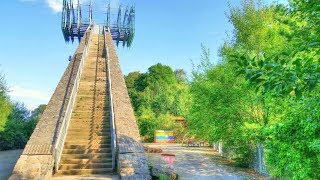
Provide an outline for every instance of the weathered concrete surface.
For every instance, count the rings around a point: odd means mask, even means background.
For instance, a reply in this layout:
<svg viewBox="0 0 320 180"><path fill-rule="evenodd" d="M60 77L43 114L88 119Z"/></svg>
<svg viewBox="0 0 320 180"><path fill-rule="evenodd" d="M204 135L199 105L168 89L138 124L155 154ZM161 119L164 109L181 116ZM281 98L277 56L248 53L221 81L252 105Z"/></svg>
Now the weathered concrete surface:
<svg viewBox="0 0 320 180"><path fill-rule="evenodd" d="M131 178L129 177L133 174L136 174L135 177L136 178L142 177L139 179L143 179L147 177L146 174L146 169L148 169L147 158L145 154L143 153L129 153L127 154L120 154L119 157L119 162L121 162L120 174L122 175L122 178L127 179L124 177Z"/></svg>
<svg viewBox="0 0 320 180"><path fill-rule="evenodd" d="M13 175L9 178L10 180L31 179L47 179L51 177L52 175L53 156L51 155L21 155L13 171Z"/></svg>
<svg viewBox="0 0 320 180"><path fill-rule="evenodd" d="M71 91L75 82L76 75L79 67L80 62L85 45L85 40L87 35L85 35L78 47L67 68L63 75L42 116L28 142L22 154L14 168L13 173L10 179L43 179L47 178L52 175L53 166L54 162L52 149L54 141L62 120L64 116L66 108L68 104Z"/></svg>
<svg viewBox="0 0 320 180"><path fill-rule="evenodd" d="M22 153L23 150L21 149L17 150L1 151L0 152L0 180L4 180L8 179L11 174L12 171L18 159Z"/></svg>
<svg viewBox="0 0 320 180"><path fill-rule="evenodd" d="M114 112L116 129L118 150L118 169L121 179L151 179L147 161L143 147L141 141L137 124L131 104L121 69L114 45L111 35L108 32L106 41L108 48L109 53L110 69L112 91Z"/></svg>

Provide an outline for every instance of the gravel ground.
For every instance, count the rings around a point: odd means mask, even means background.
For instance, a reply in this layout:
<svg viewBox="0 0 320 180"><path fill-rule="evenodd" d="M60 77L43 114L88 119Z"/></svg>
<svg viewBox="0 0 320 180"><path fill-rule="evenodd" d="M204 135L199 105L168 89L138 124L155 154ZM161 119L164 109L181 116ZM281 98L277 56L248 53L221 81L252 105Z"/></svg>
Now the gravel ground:
<svg viewBox="0 0 320 180"><path fill-rule="evenodd" d="M23 150L12 150L8 151L0 151L0 180L4 180L8 179L8 178L11 174L16 162L22 153Z"/></svg>
<svg viewBox="0 0 320 180"><path fill-rule="evenodd" d="M225 180L242 179L264 179L264 178L255 173L252 169L240 168L234 167L232 163L225 158L218 155L217 152L210 148L200 147L183 147L179 144L160 145L158 144L143 144L150 147L155 147L163 149L163 153L175 154L174 163L174 168L175 172L179 175L180 179L185 179L190 180L194 179L199 180L208 180L221 179ZM148 153L148 158L150 163L154 166L161 164L161 154Z"/></svg>

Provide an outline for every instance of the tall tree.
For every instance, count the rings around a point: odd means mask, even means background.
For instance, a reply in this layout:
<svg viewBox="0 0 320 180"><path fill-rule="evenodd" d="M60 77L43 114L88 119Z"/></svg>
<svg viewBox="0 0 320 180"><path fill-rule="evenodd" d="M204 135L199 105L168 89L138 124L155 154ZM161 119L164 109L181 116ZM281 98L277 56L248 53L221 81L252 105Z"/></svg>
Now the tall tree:
<svg viewBox="0 0 320 180"><path fill-rule="evenodd" d="M174 71L175 77L175 78L178 84L186 84L187 82L187 75L185 71L186 70L181 69L177 69Z"/></svg>
<svg viewBox="0 0 320 180"><path fill-rule="evenodd" d="M125 76L125 80L127 85L129 94L138 122L141 135L145 137L147 141L152 141L153 139L154 130L159 129L170 129L181 127L173 120L172 116L185 116L188 108L188 88L184 78L185 72L182 70L177 71L180 75L179 83L177 83L177 77L171 67L159 63L150 67L146 73L132 72Z"/></svg>

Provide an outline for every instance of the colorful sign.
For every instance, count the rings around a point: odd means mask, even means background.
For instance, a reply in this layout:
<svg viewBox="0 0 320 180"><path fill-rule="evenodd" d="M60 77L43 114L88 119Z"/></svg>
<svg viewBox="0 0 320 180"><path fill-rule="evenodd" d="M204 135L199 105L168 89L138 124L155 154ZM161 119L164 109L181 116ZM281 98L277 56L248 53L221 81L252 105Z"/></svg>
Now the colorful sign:
<svg viewBox="0 0 320 180"><path fill-rule="evenodd" d="M155 143L173 143L174 141L173 131L172 131L156 130L155 133L155 137L154 135L155 141L154 139Z"/></svg>

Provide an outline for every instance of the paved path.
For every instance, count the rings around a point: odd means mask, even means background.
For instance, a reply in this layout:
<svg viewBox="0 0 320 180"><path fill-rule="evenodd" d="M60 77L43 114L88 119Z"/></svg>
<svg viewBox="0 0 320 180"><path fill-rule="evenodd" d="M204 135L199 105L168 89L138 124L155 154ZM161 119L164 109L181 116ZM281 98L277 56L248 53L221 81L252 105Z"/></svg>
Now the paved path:
<svg viewBox="0 0 320 180"><path fill-rule="evenodd" d="M23 150L12 150L8 151L0 151L0 180L4 180L8 179L8 178L11 174L14 167L16 163L16 162L22 153Z"/></svg>
<svg viewBox="0 0 320 180"><path fill-rule="evenodd" d="M242 179L263 179L256 174L250 169L237 168L230 165L230 161L227 160L218 155L215 151L210 148L188 147L183 147L178 144L168 145L144 144L150 147L155 147L163 149L163 153L175 154L174 163L175 172L178 174L181 179L185 179L190 180L194 179L199 180L208 180L221 179L225 180ZM161 161L160 154L148 153L149 161L153 164L159 164Z"/></svg>

